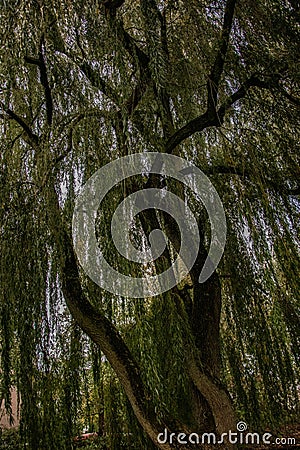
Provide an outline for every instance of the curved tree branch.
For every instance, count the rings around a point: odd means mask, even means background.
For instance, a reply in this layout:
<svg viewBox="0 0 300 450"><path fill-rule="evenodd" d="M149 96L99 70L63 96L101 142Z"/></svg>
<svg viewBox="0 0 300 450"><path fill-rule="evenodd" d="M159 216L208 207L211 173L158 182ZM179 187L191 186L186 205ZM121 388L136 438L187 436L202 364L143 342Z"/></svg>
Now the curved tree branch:
<svg viewBox="0 0 300 450"><path fill-rule="evenodd" d="M34 148L36 148L39 142L39 137L35 134L33 132L26 122L21 116L17 115L14 111L9 108L6 108L4 104L0 101L0 105L3 110L7 115L7 116L16 121L15 122L19 124L23 130L24 131L28 141L32 146Z"/></svg>
<svg viewBox="0 0 300 450"><path fill-rule="evenodd" d="M39 55L38 59L26 55L24 58L25 62L38 66L40 74L40 80L44 90L46 106L47 123L50 127L52 125L53 111L53 102L51 90L48 78L47 70L45 61L44 52L45 51L44 44L44 35L41 36L39 51Z"/></svg>
<svg viewBox="0 0 300 450"><path fill-rule="evenodd" d="M226 433L230 430L235 429L236 421L235 415L233 413L233 409L231 401L226 391L197 367L197 365L193 359L191 359L188 367L190 376L198 390L207 400L211 408L214 418L216 429L219 434Z"/></svg>
<svg viewBox="0 0 300 450"><path fill-rule="evenodd" d="M118 376L139 423L157 447L166 450L171 450L171 448L188 449L189 446L162 444L158 443L157 436L165 428L170 432L179 427L176 422L168 419L159 423L156 418L156 414L149 395L146 391L140 375L139 368L130 351L115 327L107 318L88 301L82 289L76 259L71 241L62 219L58 203L57 195L52 187L50 188L48 197L49 217L49 224L54 237L59 257L62 287L64 297L71 314L81 328L103 352Z"/></svg>
<svg viewBox="0 0 300 450"><path fill-rule="evenodd" d="M146 91L151 81L151 76L149 68L149 57L137 44L134 39L124 28L122 21L116 18L116 9L119 7L115 4L123 4L124 2L116 0L117 1L108 1L103 2L106 12L106 17L108 24L113 31L122 46L132 59L132 60L137 72L139 72L139 78L136 83L128 100L126 105L128 113L131 115Z"/></svg>
<svg viewBox="0 0 300 450"><path fill-rule="evenodd" d="M260 79L257 75L253 75L247 79L236 92L226 98L216 112L212 112L208 109L201 115L192 120L175 132L167 142L165 148L166 153L170 153L182 142L187 138L193 135L194 133L203 131L206 128L213 126L220 127L223 123L226 112L239 100L243 99L246 95L251 87L257 87L265 89L271 89L273 86L272 81L272 77L266 80ZM274 77L278 77L275 74Z"/></svg>
<svg viewBox="0 0 300 450"><path fill-rule="evenodd" d="M208 103L207 107L209 111L215 111L217 106L217 102L219 86L220 80L223 72L226 56L227 54L230 35L232 29L236 0L227 0L225 7L225 11L222 30L220 42L216 57L211 71L208 78L207 88L208 92Z"/></svg>

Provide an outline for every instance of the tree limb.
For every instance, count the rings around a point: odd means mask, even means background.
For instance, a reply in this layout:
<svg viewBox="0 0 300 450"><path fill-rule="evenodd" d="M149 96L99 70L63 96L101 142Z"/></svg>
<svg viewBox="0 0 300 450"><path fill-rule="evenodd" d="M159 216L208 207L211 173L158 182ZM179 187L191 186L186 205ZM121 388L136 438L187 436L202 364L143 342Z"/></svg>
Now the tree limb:
<svg viewBox="0 0 300 450"><path fill-rule="evenodd" d="M73 61L80 69L82 71L93 86L101 90L101 92L111 100L118 107L117 95L107 82L102 79L97 70L93 69L87 62L82 62L78 64L78 62L74 61L74 57L68 53L64 42L59 32L56 16L50 8L46 8L47 14L49 31L46 36L50 39L56 50L63 54ZM25 59L28 63L40 65L41 63L40 59L38 60L31 57L26 56ZM77 43L80 49L81 53L83 53L83 50L78 39L78 33L76 33ZM112 3L116 3L113 0ZM49 104L50 107L50 101Z"/></svg>
<svg viewBox="0 0 300 450"><path fill-rule="evenodd" d="M155 95L158 100L159 110L159 114L163 131L164 138L167 140L175 133L172 115L170 107L170 100L168 92L167 93L165 78L166 80L169 64L169 54L167 40L166 18L161 12L158 7L156 1L152 0L141 0L141 8L144 18L146 33L149 58L152 64L150 64L151 72ZM159 61L156 59L159 54Z"/></svg>
<svg viewBox="0 0 300 450"><path fill-rule="evenodd" d="M196 132L202 131L206 128L213 126L220 126L221 122L220 117L224 116L228 108L236 101L244 96L247 91L246 86L244 86L233 96L228 104L224 105L224 113L222 108L216 113L218 91L220 79L224 68L225 59L227 53L230 34L232 27L236 0L227 0L225 10L220 46L208 80L208 103L206 112L191 121L173 134L166 143L166 152L170 153L184 140Z"/></svg>
<svg viewBox="0 0 300 450"><path fill-rule="evenodd" d="M24 131L27 137L29 142L32 146L32 147L36 148L39 142L39 139L37 135L33 133L31 129L28 125L23 118L18 115L13 111L9 108L6 108L4 104L0 102L1 107L3 110L7 115L9 117L17 122L21 127Z"/></svg>
<svg viewBox="0 0 300 450"><path fill-rule="evenodd" d="M216 126L218 123L216 118L211 119L207 111L205 113L192 120L185 125L174 133L169 139L166 144L165 149L166 153L170 153L184 140L192 135L196 132L202 131L206 128L212 126Z"/></svg>
<svg viewBox="0 0 300 450"><path fill-rule="evenodd" d="M219 434L226 433L230 430L235 429L236 423L236 419L233 411L233 407L230 398L225 390L214 381L207 375L199 369L193 358L190 358L188 370L191 378L201 394L205 397L211 408L214 418L216 429Z"/></svg>
<svg viewBox="0 0 300 450"><path fill-rule="evenodd" d="M51 90L48 78L47 70L44 55L44 36L42 35L40 44L39 55L39 59L40 63L39 65L40 73L40 77L41 83L44 89L44 90L46 105L47 122L50 127L52 125L53 111L53 102Z"/></svg>
<svg viewBox="0 0 300 450"><path fill-rule="evenodd" d="M240 168L235 166L216 165L218 166L213 166L201 170L207 175L214 175L221 174L236 175L245 179L249 181L251 180L251 171L248 169ZM264 180L265 188L270 188L275 192L283 194L292 196L296 196L300 195L300 185L296 187L292 188L287 187L283 182L279 183L274 181L271 179ZM285 181L291 181L296 182L296 180L291 177L290 179Z"/></svg>
<svg viewBox="0 0 300 450"><path fill-rule="evenodd" d="M35 65L39 66L40 64L40 60L36 58L30 57L32 56L25 55L24 57L24 61L29 64Z"/></svg>
<svg viewBox="0 0 300 450"><path fill-rule="evenodd" d="M217 105L217 101L219 85L221 77L223 72L226 56L227 54L230 35L232 29L236 0L227 0L225 7L225 11L222 30L220 42L218 51L211 71L208 78L207 88L208 92L208 110L215 111Z"/></svg>
<svg viewBox="0 0 300 450"><path fill-rule="evenodd" d="M296 97L295 97L287 92L286 90L282 88L281 93L282 91L282 93L290 102L299 107L300 105L300 99Z"/></svg>
<svg viewBox="0 0 300 450"><path fill-rule="evenodd" d="M60 128L60 132L63 133L64 129L67 125L70 125L67 136L67 146L65 150L59 155L53 159L47 172L41 184L42 188L45 186L54 168L57 164L65 159L71 152L73 148L73 132L76 125L86 118L91 117L110 117L108 116L114 117L110 113L110 111L105 111L96 109L75 115L68 123L63 124Z"/></svg>
<svg viewBox="0 0 300 450"><path fill-rule="evenodd" d="M97 309L90 303L83 291L75 255L70 237L67 231L61 215L56 192L52 186L48 192L49 224L58 250L63 295L72 316L81 328L103 352L118 376L139 423L156 446L164 450L179 449L187 449L192 447L179 445L159 444L156 437L165 428L170 432L179 427L176 421L168 418L159 423L156 418L156 413L152 404L150 396L146 391L141 377L139 368L130 351L114 325Z"/></svg>
<svg viewBox="0 0 300 450"><path fill-rule="evenodd" d="M106 9L106 16L108 24L118 38L120 43L132 59L134 64L140 73L139 79L133 89L132 94L129 98L126 105L128 113L130 114L134 111L151 81L151 76L149 68L149 62L150 60L148 56L136 43L134 39L125 29L121 21L116 19L116 5L114 8L113 4L119 1L103 2ZM107 3L111 4L108 8Z"/></svg>
<svg viewBox="0 0 300 450"><path fill-rule="evenodd" d="M237 175L242 177L249 176L248 172L235 166L216 165L216 166L209 167L203 171L206 175L223 174Z"/></svg>
<svg viewBox="0 0 300 450"><path fill-rule="evenodd" d="M40 75L40 80L44 90L46 106L47 123L50 127L52 125L53 111L53 102L51 90L48 78L47 70L44 55L44 37L42 34L40 42L39 55L38 59L27 55L23 59L29 64L37 65L39 69Z"/></svg>
<svg viewBox="0 0 300 450"><path fill-rule="evenodd" d="M216 112L212 112L208 108L206 112L192 120L174 133L168 141L165 148L167 153L171 153L182 141L191 136L196 132L200 132L209 127L213 126L220 127L224 121L224 117L226 113L234 103L243 98L244 98L251 87L258 87L267 89L271 89L271 82L259 79L256 75L252 75L248 80L246 80L236 92L226 98L225 100Z"/></svg>
<svg viewBox="0 0 300 450"><path fill-rule="evenodd" d="M112 100L115 105L118 106L118 97L114 90L99 74L98 70L92 68L88 63L84 62L83 62L78 66L85 75L92 85L98 89L111 100Z"/></svg>

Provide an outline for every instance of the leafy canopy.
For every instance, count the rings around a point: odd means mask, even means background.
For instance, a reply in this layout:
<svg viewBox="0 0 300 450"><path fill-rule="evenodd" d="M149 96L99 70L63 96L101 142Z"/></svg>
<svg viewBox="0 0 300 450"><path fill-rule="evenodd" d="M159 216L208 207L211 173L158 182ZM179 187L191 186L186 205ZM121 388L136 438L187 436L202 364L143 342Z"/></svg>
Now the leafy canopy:
<svg viewBox="0 0 300 450"><path fill-rule="evenodd" d="M290 0L188 1L98 1L14 0L4 3L0 14L1 52L0 72L1 144L0 160L1 208L0 246L1 250L0 318L1 322L1 392L9 411L11 385L17 385L22 401L21 431L31 447L70 448L71 437L82 430L105 426L110 448L120 448L120 434L127 447L143 438L119 381L99 349L74 322L65 306L65 281L66 235L70 237L75 196L85 181L101 166L128 153L158 151L176 154L193 162L210 177L223 202L227 217L228 233L226 249L218 273L222 291L221 338L222 380L232 394L239 416L257 428L285 419L296 412L299 353L299 126L299 2ZM143 383L151 394L159 420L171 410L173 417L191 421L191 389L186 369L187 359L198 351L190 324L187 305L182 292L179 308L170 292L162 298L137 300L115 298L97 287L80 271L80 286L85 296L119 332L141 369ZM99 222L99 239L105 237L107 255L124 273L139 274L142 269L117 258L109 236L110 218L117 204L134 185L142 187L143 180L138 179L116 187L104 204ZM209 225L198 199L186 191L186 200L201 223L205 245L209 244ZM142 221L136 223L136 239L141 242L145 236ZM198 294L190 285L189 301L195 302ZM59 227L53 222L58 208L60 213Z"/></svg>

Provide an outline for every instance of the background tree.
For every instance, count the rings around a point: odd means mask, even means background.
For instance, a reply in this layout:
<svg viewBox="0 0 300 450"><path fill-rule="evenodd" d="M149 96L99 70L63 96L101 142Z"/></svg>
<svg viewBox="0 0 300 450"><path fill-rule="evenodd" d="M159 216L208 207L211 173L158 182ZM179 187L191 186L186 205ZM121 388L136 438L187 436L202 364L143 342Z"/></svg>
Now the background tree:
<svg viewBox="0 0 300 450"><path fill-rule="evenodd" d="M171 431L227 431L235 428L235 418L244 419L256 429L288 419L296 413L299 311L299 140L297 124L299 117L299 1L153 1L96 1L16 0L4 3L1 13L1 339L2 391L9 411L9 387L15 383L22 399L21 434L32 448L71 448L71 437L83 427L94 428L93 409L97 404L98 429L106 435L108 448L158 448L157 436L165 427ZM182 156L197 165L212 179L226 210L229 236L221 266L204 285L196 282L207 254L210 235L209 223L199 200L169 179L135 177L112 190L99 215L97 227L100 245L104 237L107 256L119 271L136 276L144 269L117 256L109 235L110 219L117 205L130 191L152 186L168 187L186 199L197 218L202 239L197 260L187 280L160 297L144 300L114 297L93 284L81 270L72 247L71 228L74 199L84 182L100 167L121 156L144 151L156 151ZM150 229L162 227L169 239L168 251L147 270L163 271L173 259L181 243L177 228L169 216L150 210L135 222L135 239L146 244ZM233 396L234 407L227 391Z"/></svg>

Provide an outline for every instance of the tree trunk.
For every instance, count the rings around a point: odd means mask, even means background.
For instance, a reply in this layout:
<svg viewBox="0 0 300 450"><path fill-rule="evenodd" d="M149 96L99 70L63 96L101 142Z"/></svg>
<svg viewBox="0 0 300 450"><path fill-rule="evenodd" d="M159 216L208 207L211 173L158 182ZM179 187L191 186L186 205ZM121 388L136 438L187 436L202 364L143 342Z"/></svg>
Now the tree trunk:
<svg viewBox="0 0 300 450"><path fill-rule="evenodd" d="M143 429L156 446L163 449L179 448L183 449L190 448L189 444L184 446L178 443L168 444L162 444L158 442L157 437L164 429L177 434L189 428L183 423L181 424L171 418L166 418L162 423L158 422L150 393L146 391L141 378L139 368L131 353L115 327L103 314L90 304L82 289L76 259L70 238L66 230L62 219L57 197L54 189L50 189L48 197L49 222L54 238L59 256L63 294L70 312L81 328L99 347L106 356L116 373L133 409L135 415ZM206 416L213 418L214 423L213 430L205 430L206 432L215 431L219 433L226 432L231 429L234 421L232 406L225 391L213 381L210 377L200 370L194 359L194 355L190 355L188 370L191 381L199 392L198 401ZM204 342L204 351L199 355L215 375L219 373L219 322L219 308L218 285L215 281L211 284L207 284L205 301L198 304L204 305L207 311L206 320L201 322L198 344L201 351L202 345L199 339L204 338L206 330L208 338ZM196 432L204 432L205 421L199 424L199 417L195 414ZM198 316L201 320L201 306L198 306ZM213 343L212 349L209 354L209 347ZM207 360L212 357L212 364ZM213 322L208 319L213 317ZM211 293L211 303L209 297ZM216 343L212 340L216 338Z"/></svg>

